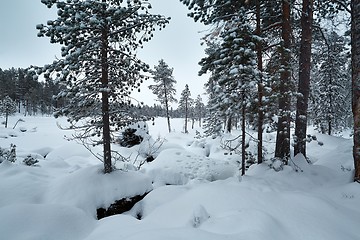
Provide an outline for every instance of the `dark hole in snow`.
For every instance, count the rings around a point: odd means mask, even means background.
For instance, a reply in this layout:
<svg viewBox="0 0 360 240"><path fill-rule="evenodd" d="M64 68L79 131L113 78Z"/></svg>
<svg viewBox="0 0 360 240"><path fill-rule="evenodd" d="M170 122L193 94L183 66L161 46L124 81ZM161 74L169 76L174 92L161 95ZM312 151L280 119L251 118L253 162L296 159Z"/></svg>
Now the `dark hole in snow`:
<svg viewBox="0 0 360 240"><path fill-rule="evenodd" d="M142 218L143 217L141 212L138 212L136 215L136 219L141 220Z"/></svg>
<svg viewBox="0 0 360 240"><path fill-rule="evenodd" d="M148 193L148 192L142 195L137 195L133 197L120 199L121 200L117 200L106 209L104 208L98 208L97 211L97 219L100 220L100 219L114 215L123 213L129 211L135 204L143 199Z"/></svg>
<svg viewBox="0 0 360 240"><path fill-rule="evenodd" d="M155 158L152 156L147 156L146 158L146 162L150 162L154 161Z"/></svg>

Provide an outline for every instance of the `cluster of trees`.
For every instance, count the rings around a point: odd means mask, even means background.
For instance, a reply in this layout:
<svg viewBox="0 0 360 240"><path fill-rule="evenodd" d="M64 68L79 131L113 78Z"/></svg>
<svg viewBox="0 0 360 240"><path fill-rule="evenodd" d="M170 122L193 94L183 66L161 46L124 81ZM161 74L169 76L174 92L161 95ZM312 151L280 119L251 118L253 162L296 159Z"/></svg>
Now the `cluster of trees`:
<svg viewBox="0 0 360 240"><path fill-rule="evenodd" d="M52 114L55 107L57 107L59 103L53 100L53 95L57 94L60 89L59 85L51 81L46 81L42 82L38 81L36 77L34 77L34 73L30 73L25 69L20 68L16 69L14 68L3 70L0 67L0 102L2 99L4 104L0 105L5 108L4 103L15 105L17 113L21 111L26 115L43 114Z"/></svg>
<svg viewBox="0 0 360 240"><path fill-rule="evenodd" d="M257 162L263 162L263 150L262 135L265 124L275 124L277 133L275 154L273 158L287 164L290 158L291 138L290 133L291 127L295 122L294 147L294 154L302 153L306 158L307 124L312 123L323 133L332 134L352 125L351 110L351 61L349 51L350 31L340 31L336 28L341 16L347 20L342 28L348 27L350 22L350 13L352 13L352 35L360 30L356 20L359 1L353 0L350 7L350 0L329 0L321 1L305 0L301 1L293 0L274 1L264 0L179 0L191 10L189 16L195 20L210 26L210 31L204 38L207 56L199 61L202 68L199 74L212 73L206 87L210 100L208 108L207 129L208 134L215 134L221 132L224 121L226 131L231 131L234 119L242 119L242 137L245 137L245 122L257 127L258 137ZM243 156L245 147L245 139L243 139Z"/></svg>
<svg viewBox="0 0 360 240"><path fill-rule="evenodd" d="M205 113L205 106L200 95L198 95L196 99L191 98L191 93L188 84L185 85L185 89L182 91L179 103L175 97L176 91L175 85L176 81L172 75L173 69L168 66L162 58L158 65L154 67L154 71L151 71L155 85L149 85L149 89L156 95L158 100L165 110L165 117L167 118L168 126L168 131L171 132L170 117L185 117L184 129L184 133L188 133L188 119L191 119L192 123L192 128L194 128L194 123L196 119L201 127L201 122L203 117ZM178 108L174 112L171 108L169 104L178 102L179 104Z"/></svg>
<svg viewBox="0 0 360 240"><path fill-rule="evenodd" d="M245 156L245 122L257 127L258 135L257 163L263 162L263 150L262 137L264 126L275 120L277 134L275 158L287 164L290 158L290 127L295 121L294 152L306 155L307 124L312 121L321 131L331 134L348 126L351 121L349 117L351 103L350 86L353 90L352 107L354 118L354 137L355 181L360 179L360 109L359 105L360 93L359 52L360 0L326 0L322 1L306 0L301 1L293 0L179 0L189 7L191 17L212 27L204 39L208 47L206 51L207 56L200 61L201 74L210 72L211 76L206 85L210 100L207 109L207 134L214 134L220 131L224 121L226 131L231 131L235 119L241 119L243 164ZM104 173L112 172L111 133L140 118L130 95L132 91L138 89L141 82L149 77L149 71L156 83L149 88L156 94L168 117L168 126L170 132L169 104L175 101L175 81L172 75L172 70L162 59L153 71L136 56L137 49L152 38L154 29L165 27L169 20L163 16L150 13L151 6L147 0L89 0L85 1L41 0L49 8L56 6L58 18L37 26L39 37L49 37L51 43L61 44L62 58L42 67L33 67L32 71L16 73L18 81L10 81L14 87L9 86L9 81L3 80L4 70L0 74L2 92L19 104L23 103L34 111L40 106L52 106L66 100L66 104L58 105L56 116L67 116L72 129L82 130L75 137L92 145L103 144ZM202 98L191 99L190 89L186 86L181 95L179 110L183 112L186 119L191 115L190 109L197 109L192 113L201 113L204 106L200 104ZM349 35L342 34L333 27L329 28L329 23L336 23L339 15L351 16L351 40L352 58L347 55ZM45 83L36 82L34 76L44 74ZM54 104L51 99L52 94L56 96ZM187 120L183 128L187 133Z"/></svg>

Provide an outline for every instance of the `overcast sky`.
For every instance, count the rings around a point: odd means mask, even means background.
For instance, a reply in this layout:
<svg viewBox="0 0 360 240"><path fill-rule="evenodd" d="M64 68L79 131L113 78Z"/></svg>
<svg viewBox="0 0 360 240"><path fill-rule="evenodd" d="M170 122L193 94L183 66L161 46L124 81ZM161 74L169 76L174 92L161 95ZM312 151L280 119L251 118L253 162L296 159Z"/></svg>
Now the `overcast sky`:
<svg viewBox="0 0 360 240"><path fill-rule="evenodd" d="M140 59L147 63L152 67L158 64L159 59L164 59L167 64L174 69L173 75L177 83L177 99L187 83L188 84L193 98L200 94L204 93L203 85L206 81L207 77L199 77L197 74L200 68L197 64L204 55L204 47L200 45L201 41L200 39L204 34L205 27L186 16L188 11L186 7L177 0L150 0L153 8L151 13L161 14L172 18L169 25L161 31L156 31L152 40L144 45L143 49L138 51ZM56 45L50 44L48 38L38 38L35 26L39 23L46 23L47 20L56 18L55 9L49 9L38 0L1 0L0 15L0 68L5 69L13 67L18 68L18 67L25 68L31 65L42 65L52 62L56 56L60 58L60 46ZM146 87L153 82L149 81L143 84L141 93L136 95L137 99L142 101L151 106L155 101L156 96L151 93ZM206 100L206 96L201 95L204 100Z"/></svg>

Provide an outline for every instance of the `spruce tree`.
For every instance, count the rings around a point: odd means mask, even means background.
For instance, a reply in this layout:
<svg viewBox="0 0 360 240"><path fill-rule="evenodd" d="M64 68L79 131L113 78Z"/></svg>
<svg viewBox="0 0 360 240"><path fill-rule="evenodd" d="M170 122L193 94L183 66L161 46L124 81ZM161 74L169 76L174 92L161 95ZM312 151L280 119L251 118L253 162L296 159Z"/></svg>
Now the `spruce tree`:
<svg viewBox="0 0 360 240"><path fill-rule="evenodd" d="M222 118L230 120L241 115L239 111L242 107L242 95L246 92L246 101L252 101L257 98L254 96L259 75L257 68L255 47L257 38L253 33L253 29L246 19L246 11L243 7L239 12L224 28L220 36L222 40L221 44L215 46L214 51L209 51L208 57L204 58L200 63L202 67L201 73L209 71L213 74L207 86L213 94L212 99L210 103L214 105ZM231 131L231 125L228 120L227 127L227 131Z"/></svg>
<svg viewBox="0 0 360 240"><path fill-rule="evenodd" d="M186 84L184 89L181 94L180 100L179 101L179 105L178 109L182 112L183 112L185 117L184 130L185 133L188 133L187 124L188 120L192 105L193 100L191 98L191 92L190 92L188 84Z"/></svg>
<svg viewBox="0 0 360 240"><path fill-rule="evenodd" d="M330 33L324 33L325 40L324 43L320 42L316 42L314 55L315 67L313 75L312 94L312 99L313 103L311 109L311 119L318 130L323 133L331 135L346 128L351 109L351 102L349 97L351 91L350 87L351 77L348 72L349 61L346 50L346 42L344 37L340 36L332 30Z"/></svg>
<svg viewBox="0 0 360 240"><path fill-rule="evenodd" d="M281 9L282 9L281 32L281 41L282 39L280 54L281 52L281 69L280 74L278 107L279 111L278 117L277 130L275 152L275 158L278 158L286 164L287 164L290 157L290 128L291 94L291 38L291 34L292 30L291 25L291 6L289 0L282 0Z"/></svg>
<svg viewBox="0 0 360 240"><path fill-rule="evenodd" d="M199 123L199 127L201 127L201 125L202 119L205 113L205 106L200 95L199 94L195 100L194 105L195 105L194 108L194 112L195 116Z"/></svg>
<svg viewBox="0 0 360 240"><path fill-rule="evenodd" d="M175 98L176 91L175 87L176 81L173 76L173 69L168 66L162 58L158 65L154 67L155 69L151 71L155 84L148 87L157 96L157 100L165 107L168 126L168 131L171 132L170 119L170 113L169 111L171 102L178 102Z"/></svg>
<svg viewBox="0 0 360 240"><path fill-rule="evenodd" d="M50 8L56 5L58 17L54 20L50 20L45 24L37 25L39 37L49 37L51 43L61 44L61 58L37 70L38 74L44 73L45 78L51 78L65 86L60 93L56 96L56 100L66 99L67 104L58 109L54 116L67 116L72 128L81 131L74 137L80 140L89 142L93 145L103 144L103 152L104 172L109 173L113 170L111 155L111 130L117 130L137 118L131 115L132 104L130 94L146 77L141 73L149 70L148 66L137 58L136 49L151 38L156 26L164 27L169 20L159 15L150 14L149 10L151 6L147 0L140 1L136 0L121 1L115 0L75 0L71 1L59 0L42 0L43 4Z"/></svg>
<svg viewBox="0 0 360 240"><path fill-rule="evenodd" d="M297 101L295 127L295 138L294 155L301 153L306 157L306 137L307 129L308 107L308 102L310 91L310 77L311 57L312 35L313 9L313 0L303 0L302 3L301 26L301 40L300 45L299 68L298 95Z"/></svg>
<svg viewBox="0 0 360 240"><path fill-rule="evenodd" d="M4 116L5 116L5 128L7 128L8 124L8 117L11 115L15 114L17 110L17 106L15 101L10 98L10 96L5 96L4 98L0 100L0 114Z"/></svg>

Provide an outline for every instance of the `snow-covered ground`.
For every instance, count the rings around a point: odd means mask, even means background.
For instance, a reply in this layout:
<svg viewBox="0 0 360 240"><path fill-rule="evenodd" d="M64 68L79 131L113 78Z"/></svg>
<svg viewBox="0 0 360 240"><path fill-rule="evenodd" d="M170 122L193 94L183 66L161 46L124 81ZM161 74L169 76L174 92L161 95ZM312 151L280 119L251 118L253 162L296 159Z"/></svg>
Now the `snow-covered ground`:
<svg viewBox="0 0 360 240"><path fill-rule="evenodd" d="M321 145L314 141L308 145L308 154L313 164L309 165L302 157L296 157L292 164L297 166L298 172L287 166L281 172L276 172L265 164L251 166L244 177L240 177L238 167L239 156L229 153L221 148L219 139L195 139L195 130L191 129L189 134L182 134L183 119L172 119L172 134L166 132L167 127L164 119L156 119L155 125L148 124L153 139L160 137L162 142L147 141L140 146L129 149L113 146L121 153L137 166L150 146L159 150L151 153L158 157L151 163L142 165L140 171L118 171L105 175L101 173L102 164L81 145L65 139L64 135L70 136L71 132L60 130L56 123L66 123L65 119L56 120L50 117L20 117L25 121L19 123L15 129L11 129L20 116L12 116L7 130L0 125L0 148L9 148L11 143L16 145L17 162L12 163L5 161L0 164L0 240L58 240L62 239L87 240L111 240L115 239L130 240L176 240L180 239L213 240L262 240L266 239L281 240L360 240L360 185L351 181L353 172L352 139L315 134ZM96 220L96 208L109 206L114 200L143 193L153 190L128 213ZM36 167L23 165L22 160L30 155L39 160ZM273 133L265 136L268 151L272 156ZM134 217L141 215L141 221ZM95 153L102 148L96 148Z"/></svg>

